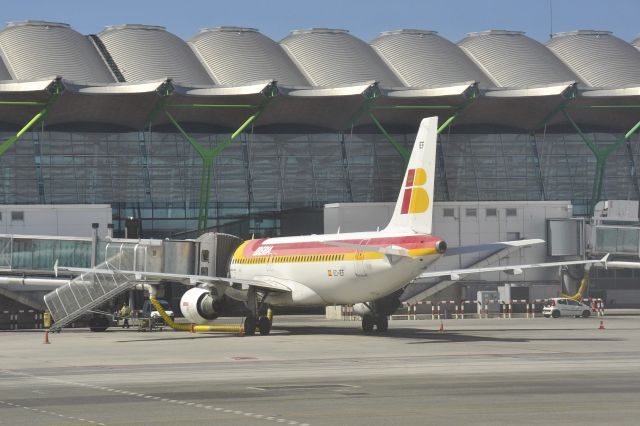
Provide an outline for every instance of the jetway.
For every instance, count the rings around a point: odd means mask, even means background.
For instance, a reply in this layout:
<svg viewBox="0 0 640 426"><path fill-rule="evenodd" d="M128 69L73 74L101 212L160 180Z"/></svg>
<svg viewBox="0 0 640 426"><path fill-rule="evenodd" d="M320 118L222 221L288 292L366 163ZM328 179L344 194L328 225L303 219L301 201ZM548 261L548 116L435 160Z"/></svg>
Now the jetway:
<svg viewBox="0 0 640 426"><path fill-rule="evenodd" d="M44 301L55 322L54 329L59 329L96 310L102 305L142 282L132 274L122 274L122 270L196 275L227 276L230 257L242 240L232 235L219 233L207 233L194 240L127 239L99 238L96 231L93 238L16 235L0 235L0 287L8 291L1 292L2 296L24 304L26 290L50 291L44 297ZM66 275L66 279L55 277L54 264L57 260L59 267L92 268L108 270L110 273L86 273L79 276Z"/></svg>
<svg viewBox="0 0 640 426"><path fill-rule="evenodd" d="M239 238L228 234L208 233L195 240L160 240L146 239L142 240L109 239L98 244L98 258L105 260L95 268L106 272L90 272L84 273L57 289L45 295L44 300L55 321L52 331L60 329L141 283L154 284L158 282L146 281L134 273L121 271L155 272L192 275L226 276L230 257L235 249L241 242Z"/></svg>

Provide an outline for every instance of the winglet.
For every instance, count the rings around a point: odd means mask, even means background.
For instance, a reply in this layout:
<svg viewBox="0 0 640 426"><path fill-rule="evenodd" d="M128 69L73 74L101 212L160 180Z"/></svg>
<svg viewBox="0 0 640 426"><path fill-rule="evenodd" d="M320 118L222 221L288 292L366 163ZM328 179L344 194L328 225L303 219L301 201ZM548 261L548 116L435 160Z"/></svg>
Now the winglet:
<svg viewBox="0 0 640 426"><path fill-rule="evenodd" d="M55 277L58 277L58 260L57 258L54 264L54 271Z"/></svg>
<svg viewBox="0 0 640 426"><path fill-rule="evenodd" d="M607 253L600 261L600 262L604 267L604 269L607 269L608 257L609 259L610 253Z"/></svg>

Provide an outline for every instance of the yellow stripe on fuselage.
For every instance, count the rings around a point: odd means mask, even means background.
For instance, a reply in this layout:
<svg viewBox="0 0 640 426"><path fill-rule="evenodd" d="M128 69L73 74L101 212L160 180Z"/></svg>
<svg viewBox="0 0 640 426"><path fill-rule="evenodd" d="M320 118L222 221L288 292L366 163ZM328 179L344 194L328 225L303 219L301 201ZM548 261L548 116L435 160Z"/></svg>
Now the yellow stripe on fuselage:
<svg viewBox="0 0 640 426"><path fill-rule="evenodd" d="M246 241L237 248L233 256L233 264L259 264L272 263L276 264L289 263L326 262L333 262L363 260L378 260L384 258L384 253L364 251L335 254L316 254L294 255L285 255L281 256L267 255L252 256L248 257L244 256L244 248L251 241ZM421 257L438 254L437 250L433 247L429 248L424 248L410 249L408 253L410 257Z"/></svg>

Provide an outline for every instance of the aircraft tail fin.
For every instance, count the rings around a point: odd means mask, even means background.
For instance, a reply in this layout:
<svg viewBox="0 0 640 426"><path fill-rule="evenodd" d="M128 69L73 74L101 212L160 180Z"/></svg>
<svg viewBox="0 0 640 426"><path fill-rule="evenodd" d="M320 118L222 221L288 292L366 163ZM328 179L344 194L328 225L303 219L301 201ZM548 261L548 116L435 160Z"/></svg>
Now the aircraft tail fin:
<svg viewBox="0 0 640 426"><path fill-rule="evenodd" d="M431 117L422 119L417 135L392 218L385 230L405 230L409 229L417 233L431 234L432 228L432 223L436 154L438 117Z"/></svg>

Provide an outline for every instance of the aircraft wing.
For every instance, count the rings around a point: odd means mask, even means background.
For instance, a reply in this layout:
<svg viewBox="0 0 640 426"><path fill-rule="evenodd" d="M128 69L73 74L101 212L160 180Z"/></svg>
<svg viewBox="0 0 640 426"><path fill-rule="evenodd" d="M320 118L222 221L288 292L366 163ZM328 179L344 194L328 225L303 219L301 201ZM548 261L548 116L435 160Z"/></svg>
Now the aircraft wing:
<svg viewBox="0 0 640 426"><path fill-rule="evenodd" d="M462 276L471 274L489 272L504 272L516 275L520 274L527 269L554 267L569 265L595 265L607 265L608 254L601 259L596 260L567 261L529 264L500 266L492 267L463 269L443 271L427 272L421 274L416 278L426 278L450 276L452 281L459 280Z"/></svg>
<svg viewBox="0 0 640 426"><path fill-rule="evenodd" d="M234 284L240 284L244 286L250 286L274 292L291 292L289 288L276 282L246 279L219 277L215 277L196 275L154 272L136 271L131 271L116 269L62 267L58 266L57 261L53 268L57 277L58 271L73 272L82 274L91 273L112 275L117 274L130 275L133 280L157 280L176 281L186 285L209 284L225 284L231 286Z"/></svg>

